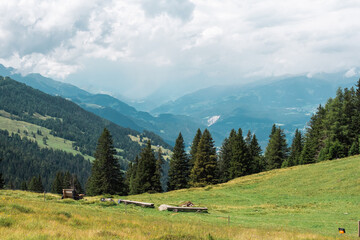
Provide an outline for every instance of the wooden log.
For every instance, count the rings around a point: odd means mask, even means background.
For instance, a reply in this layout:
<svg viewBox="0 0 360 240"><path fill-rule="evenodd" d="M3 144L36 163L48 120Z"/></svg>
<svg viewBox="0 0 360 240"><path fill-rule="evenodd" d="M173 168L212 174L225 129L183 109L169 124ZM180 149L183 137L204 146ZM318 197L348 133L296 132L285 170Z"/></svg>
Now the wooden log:
<svg viewBox="0 0 360 240"><path fill-rule="evenodd" d="M120 203L124 203L125 205L128 204L133 204L144 207L154 208L154 203L141 202L135 201L125 200L119 199L118 201L119 205Z"/></svg>
<svg viewBox="0 0 360 240"><path fill-rule="evenodd" d="M180 212L180 211L183 212L208 212L208 209L203 207L178 207L171 206L167 207L168 212L169 211Z"/></svg>

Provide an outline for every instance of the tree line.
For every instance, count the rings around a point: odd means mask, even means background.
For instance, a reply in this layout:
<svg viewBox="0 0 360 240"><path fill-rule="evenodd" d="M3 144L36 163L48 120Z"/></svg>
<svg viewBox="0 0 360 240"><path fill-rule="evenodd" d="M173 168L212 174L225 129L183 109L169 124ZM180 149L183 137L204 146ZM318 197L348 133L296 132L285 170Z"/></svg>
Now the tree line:
<svg viewBox="0 0 360 240"><path fill-rule="evenodd" d="M203 186L225 182L235 178L251 174L274 169L312 163L354 155L360 153L360 78L355 88L347 89L339 89L334 99L329 99L324 107L320 105L316 112L311 118L304 135L300 130L296 129L295 134L290 147L288 146L284 130L274 124L269 135L269 140L264 155L255 135L250 130L244 138L241 127L237 131L233 129L224 141L218 152L208 128L202 132L199 128L194 137L189 153L185 152L185 145L181 132L176 140L170 164L167 187L168 191L185 188ZM122 193L138 194L145 192L161 192L160 178L162 173L161 168L161 152L156 159L151 147L150 141L141 153L130 166L126 175L123 180L123 186ZM101 191L96 194L105 193L105 191Z"/></svg>
<svg viewBox="0 0 360 240"><path fill-rule="evenodd" d="M279 168L312 163L360 154L360 78L355 88L338 90L334 99L330 98L324 106L320 105L308 124L305 135L297 128L290 148L287 143L284 130L274 124L270 132L268 143L264 155L255 135L250 130L244 138L242 128L232 130L217 152L216 148L210 132L207 128L202 132L198 128L188 154L185 150L184 140L180 132L175 143L168 173L167 191L191 187L198 187L225 182L238 177L260 172ZM149 141L130 165L125 175L122 170L114 146L110 131L105 127L98 141L95 153L95 159L92 164L91 173L86 185L86 191L88 195L113 194L121 194L119 195L161 192L163 191L160 179L164 175L161 149L155 154Z"/></svg>

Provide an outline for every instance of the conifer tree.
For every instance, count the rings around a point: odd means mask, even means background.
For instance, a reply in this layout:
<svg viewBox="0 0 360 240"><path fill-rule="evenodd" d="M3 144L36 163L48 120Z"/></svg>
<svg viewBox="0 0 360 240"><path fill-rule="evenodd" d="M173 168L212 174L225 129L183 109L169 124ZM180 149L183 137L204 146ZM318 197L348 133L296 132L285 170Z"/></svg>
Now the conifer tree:
<svg viewBox="0 0 360 240"><path fill-rule="evenodd" d="M199 142L195 160L194 167L192 168L190 177L191 181L191 186L205 186L209 184L214 184L218 183L218 179L216 149L213 140L209 131L205 129Z"/></svg>
<svg viewBox="0 0 360 240"><path fill-rule="evenodd" d="M200 129L198 129L195 136L194 137L191 147L190 152L189 164L190 170L190 172L193 167L196 159L197 148L198 150L198 145L202 136L202 133Z"/></svg>
<svg viewBox="0 0 360 240"><path fill-rule="evenodd" d="M189 180L189 164L188 157L185 151L185 147L184 140L181 133L179 133L178 137L175 144L172 157L170 161L170 167L168 175L169 175L168 187L168 191L186 188L190 185L188 184Z"/></svg>
<svg viewBox="0 0 360 240"><path fill-rule="evenodd" d="M66 171L66 172L61 175L63 175L62 184L62 188L67 189L71 189L73 188L72 183L72 177L69 171Z"/></svg>
<svg viewBox="0 0 360 240"><path fill-rule="evenodd" d="M222 182L226 182L230 180L230 176L229 172L230 164L232 153L232 148L230 138L225 138L221 147L219 155L219 181Z"/></svg>
<svg viewBox="0 0 360 240"><path fill-rule="evenodd" d="M288 152L285 135L282 129L276 127L275 125L274 125L271 132L269 141L268 145L266 149L265 156L268 170L279 168L282 166L283 161L287 158ZM274 126L275 126L275 130L274 131Z"/></svg>
<svg viewBox="0 0 360 240"><path fill-rule="evenodd" d="M72 177L72 183L73 187L76 191L78 193L84 193L84 191L81 185L81 183L80 183L76 174L75 173Z"/></svg>
<svg viewBox="0 0 360 240"><path fill-rule="evenodd" d="M2 173L0 173L0 189L4 189L4 185L5 185L2 175ZM1 158L0 161L1 163Z"/></svg>
<svg viewBox="0 0 360 240"><path fill-rule="evenodd" d="M245 141L244 141L241 128L239 128L235 138L233 142L232 143L232 158L231 158L229 171L230 179L232 179L249 174L250 172L251 157L249 153L249 150L247 146Z"/></svg>
<svg viewBox="0 0 360 240"><path fill-rule="evenodd" d="M137 173L138 163L139 159L137 155L134 162L134 163L131 164L129 169L128 170L127 174L129 189L129 194L136 194L140 192L139 187L139 185L137 181Z"/></svg>
<svg viewBox="0 0 360 240"><path fill-rule="evenodd" d="M21 186L21 190L25 191L28 190L27 184L26 181L22 181Z"/></svg>
<svg viewBox="0 0 360 240"><path fill-rule="evenodd" d="M94 153L95 159L92 168L91 175L88 182L88 187L87 191L89 195L112 194L125 194L124 189L125 191L124 184L122 174L120 170L120 165L118 159L115 157L116 151L114 148L112 138L110 133L105 127L103 132L99 138L95 154Z"/></svg>
<svg viewBox="0 0 360 240"><path fill-rule="evenodd" d="M62 190L67 187L64 187L64 174L60 171L57 172L52 185L51 188L51 192L53 193L62 194Z"/></svg>
<svg viewBox="0 0 360 240"><path fill-rule="evenodd" d="M35 192L43 192L44 190L42 183L41 176L39 175L38 177L34 176L33 177L30 182L29 185L29 190Z"/></svg>
<svg viewBox="0 0 360 240"><path fill-rule="evenodd" d="M262 171L265 170L265 164L264 159L262 155L262 151L261 147L258 142L257 138L255 134L253 134L250 144L249 149L249 153L251 157L251 173L257 173Z"/></svg>
<svg viewBox="0 0 360 240"><path fill-rule="evenodd" d="M135 180L136 186L136 193L152 192L156 192L155 186L156 188L157 183L156 182L154 187L154 180L153 176L155 175L156 167L156 159L153 153L151 148L151 144L150 139L147 143L146 147L142 149L139 160L138 160L136 176L134 180Z"/></svg>
<svg viewBox="0 0 360 240"><path fill-rule="evenodd" d="M164 160L163 160L161 147L159 147L158 150L156 164L156 168L155 175L157 180L155 181L157 182L161 183L160 184L157 190L155 187L155 191L158 192L162 192L164 191L163 186L162 180L164 176L163 168ZM165 188L166 190L166 185Z"/></svg>
<svg viewBox="0 0 360 240"><path fill-rule="evenodd" d="M324 120L326 114L326 110L320 104L319 106L316 113L316 114L312 116L305 136L304 143L304 147L300 157L300 164L307 164L316 162L318 158L320 151L324 144L321 140L326 139L325 135L325 131Z"/></svg>
<svg viewBox="0 0 360 240"><path fill-rule="evenodd" d="M5 183L3 179L1 172L0 174L0 189L4 189Z"/></svg>
<svg viewBox="0 0 360 240"><path fill-rule="evenodd" d="M290 151L289 158L284 161L283 163L283 167L288 167L298 165L300 164L300 159L303 148L303 142L301 132L297 129L296 129L294 138L293 139L292 144L290 148Z"/></svg>

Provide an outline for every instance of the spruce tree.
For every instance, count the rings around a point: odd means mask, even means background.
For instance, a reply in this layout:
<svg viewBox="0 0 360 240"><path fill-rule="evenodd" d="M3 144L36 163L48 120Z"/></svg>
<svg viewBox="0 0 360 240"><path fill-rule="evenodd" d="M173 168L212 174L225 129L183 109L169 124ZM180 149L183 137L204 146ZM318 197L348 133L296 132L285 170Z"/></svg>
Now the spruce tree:
<svg viewBox="0 0 360 240"><path fill-rule="evenodd" d="M22 181L21 186L21 190L25 191L28 190L27 184L26 181Z"/></svg>
<svg viewBox="0 0 360 240"><path fill-rule="evenodd" d="M168 175L169 175L168 187L168 191L186 188L189 186L189 162L188 157L185 151L185 147L184 140L181 133L179 133L178 137L175 144L172 157L170 161L170 167Z"/></svg>
<svg viewBox="0 0 360 240"><path fill-rule="evenodd" d="M273 126L268 145L266 149L265 156L267 164L267 170L269 170L279 168L282 166L283 161L287 158L288 152L285 135L282 129L278 128L275 127L275 131Z"/></svg>
<svg viewBox="0 0 360 240"><path fill-rule="evenodd" d="M44 190L42 183L41 176L39 175L38 177L34 176L33 177L30 182L29 185L29 190L35 192L43 192Z"/></svg>
<svg viewBox="0 0 360 240"><path fill-rule="evenodd" d="M163 158L162 148L160 146L158 149L156 165L156 174L160 180L161 186L160 192L162 192L166 190L167 188L167 176L165 176L163 167L165 162Z"/></svg>
<svg viewBox="0 0 360 240"><path fill-rule="evenodd" d="M72 184L73 186L72 181L72 177L69 171L65 171L67 172L63 173L62 186L65 189L71 189L73 188Z"/></svg>
<svg viewBox="0 0 360 240"><path fill-rule="evenodd" d="M231 158L229 171L230 179L232 179L249 174L250 173L251 165L250 167L251 161L251 156L250 156L248 148L245 141L244 141L241 128L239 128L235 139L232 143L232 158Z"/></svg>
<svg viewBox="0 0 360 240"><path fill-rule="evenodd" d="M225 138L221 147L219 155L219 181L222 182L226 182L230 180L230 176L229 172L230 164L232 153L232 149L231 142L229 138Z"/></svg>
<svg viewBox="0 0 360 240"><path fill-rule="evenodd" d="M189 166L190 170L190 172L193 167L196 159L196 155L198 147L198 145L202 136L202 133L200 129L198 129L195 136L194 135L194 139L193 139L190 151Z"/></svg>
<svg viewBox="0 0 360 240"><path fill-rule="evenodd" d="M139 160L138 161L136 175L135 180L134 178L136 185L136 193L142 193L149 192L151 193L156 192L157 188L156 190L157 183L156 182L154 186L154 177L156 170L156 159L153 153L151 148L151 144L150 139L147 143L146 147L142 149Z"/></svg>
<svg viewBox="0 0 360 240"><path fill-rule="evenodd" d="M137 177L138 170L138 165L139 159L137 155L133 163L131 164L129 169L128 170L127 175L129 187L129 194L134 195L134 194L138 194L140 192L139 187L139 183L137 182L138 178Z"/></svg>
<svg viewBox="0 0 360 240"><path fill-rule="evenodd" d="M0 189L4 189L5 183L2 176L2 173L0 173ZM1 158L0 161L1 163Z"/></svg>
<svg viewBox="0 0 360 240"><path fill-rule="evenodd" d="M262 155L262 151L261 147L258 142L257 138L255 134L253 134L250 144L249 149L249 153L251 157L251 165L250 163L251 169L251 173L257 173L262 171L265 170L265 166L264 159Z"/></svg>
<svg viewBox="0 0 360 240"><path fill-rule="evenodd" d="M112 194L126 194L125 191L124 184L119 162L117 158L115 157L116 151L114 148L112 138L110 133L105 127L102 133L98 140L96 151L94 155L95 157L92 168L91 175L88 181L88 187L87 191L89 195Z"/></svg>
<svg viewBox="0 0 360 240"><path fill-rule="evenodd" d="M83 187L81 185L80 181L79 181L77 176L75 173L72 177L72 183L73 187L76 191L78 193L84 193Z"/></svg>
<svg viewBox="0 0 360 240"><path fill-rule="evenodd" d="M156 160L156 166L153 178L153 191L156 192L163 192L162 185L161 185L162 167L163 162L162 157L162 152L160 147L159 146L158 153L158 157Z"/></svg>
<svg viewBox="0 0 360 240"><path fill-rule="evenodd" d="M297 165L301 164L300 163L300 159L303 148L303 143L302 136L301 132L297 129L296 129L294 138L293 139L292 144L290 148L290 151L289 158L283 162L283 167L289 167Z"/></svg>
<svg viewBox="0 0 360 240"><path fill-rule="evenodd" d="M301 154L300 159L300 164L307 164L316 162L319 156L320 150L325 144L322 140L326 139L325 130L325 126L324 121L326 114L326 109L319 104L316 114L312 116L304 140L304 147Z"/></svg>
<svg viewBox="0 0 360 240"><path fill-rule="evenodd" d="M57 172L52 185L51 188L51 192L53 193L62 194L62 190L64 189L64 181L63 183L64 178L64 174L60 171Z"/></svg>
<svg viewBox="0 0 360 240"><path fill-rule="evenodd" d="M214 184L218 183L218 173L217 162L216 149L213 140L209 131L205 129L199 142L195 161L194 166L191 171L191 176L190 174L191 183L190 181L191 186L205 186L209 184Z"/></svg>
<svg viewBox="0 0 360 240"><path fill-rule="evenodd" d="M0 189L4 189L5 183L3 179L1 172L0 174Z"/></svg>

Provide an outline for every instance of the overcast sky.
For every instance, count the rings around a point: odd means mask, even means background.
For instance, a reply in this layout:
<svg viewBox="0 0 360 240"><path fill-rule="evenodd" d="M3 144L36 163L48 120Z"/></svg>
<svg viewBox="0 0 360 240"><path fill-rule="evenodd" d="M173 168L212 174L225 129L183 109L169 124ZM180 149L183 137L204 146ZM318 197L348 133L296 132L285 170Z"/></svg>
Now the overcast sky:
<svg viewBox="0 0 360 240"><path fill-rule="evenodd" d="M354 0L203 0L196 1L186 0L60 0L9 0L0 2L1 15L0 26L0 63L19 69L23 74L34 72L96 92L102 91L122 95L129 98L142 98L160 89L176 95L203 87L220 84L238 84L258 78L291 74L311 74L321 72L329 72L348 71L348 75L357 74L360 66L360 1Z"/></svg>

